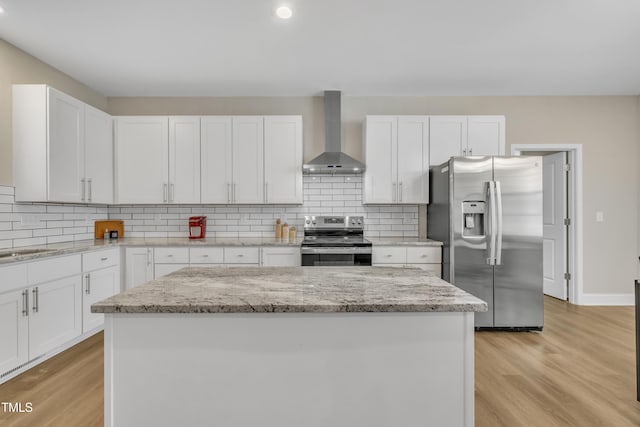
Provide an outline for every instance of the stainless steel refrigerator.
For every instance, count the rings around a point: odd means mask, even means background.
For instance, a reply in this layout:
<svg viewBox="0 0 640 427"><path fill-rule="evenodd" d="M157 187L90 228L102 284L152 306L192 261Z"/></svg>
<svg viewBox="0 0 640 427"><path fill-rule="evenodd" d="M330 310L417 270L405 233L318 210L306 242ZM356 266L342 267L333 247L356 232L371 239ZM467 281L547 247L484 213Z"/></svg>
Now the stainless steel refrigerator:
<svg viewBox="0 0 640 427"><path fill-rule="evenodd" d="M542 158L537 156L517 157L452 157L448 162L430 169L430 203L427 209L427 236L443 242L443 279L486 301L489 307L488 312L475 314L476 328L494 328L543 330L543 312L542 173Z"/></svg>

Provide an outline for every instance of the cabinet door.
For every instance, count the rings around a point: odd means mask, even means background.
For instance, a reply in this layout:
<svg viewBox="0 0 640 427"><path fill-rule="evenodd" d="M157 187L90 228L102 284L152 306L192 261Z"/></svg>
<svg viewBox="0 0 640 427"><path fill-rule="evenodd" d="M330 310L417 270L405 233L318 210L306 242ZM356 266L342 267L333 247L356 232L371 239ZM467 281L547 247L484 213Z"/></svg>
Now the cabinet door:
<svg viewBox="0 0 640 427"><path fill-rule="evenodd" d="M397 148L398 202L413 204L428 204L429 139L429 122L427 116L400 116L398 120L397 133L398 137Z"/></svg>
<svg viewBox="0 0 640 427"><path fill-rule="evenodd" d="M168 196L168 117L120 117L115 120L116 130L116 203L167 203Z"/></svg>
<svg viewBox="0 0 640 427"><path fill-rule="evenodd" d="M127 248L125 258L125 285L126 289L130 289L143 283L153 280L153 249L149 248Z"/></svg>
<svg viewBox="0 0 640 427"><path fill-rule="evenodd" d="M294 203L303 204L302 151L302 116L269 116L264 118L264 151L265 203Z"/></svg>
<svg viewBox="0 0 640 427"><path fill-rule="evenodd" d="M263 116L240 116L233 118L233 187L232 192L233 202L246 204L253 203L264 203L264 155Z"/></svg>
<svg viewBox="0 0 640 427"><path fill-rule="evenodd" d="M67 278L61 279L40 285L31 288L30 302L31 310L29 320L29 359L42 355L79 336L82 331L82 276L77 275Z"/></svg>
<svg viewBox="0 0 640 427"><path fill-rule="evenodd" d="M102 325L104 321L104 315L100 313L91 313L91 305L97 302L110 297L119 292L120 286L120 272L119 267L115 266L104 269L91 272L84 275L83 306L82 311L83 315L82 328L83 334Z"/></svg>
<svg viewBox="0 0 640 427"><path fill-rule="evenodd" d="M262 266L275 267L297 267L301 266L301 255L299 247L291 248L287 247L283 248L273 247L262 248Z"/></svg>
<svg viewBox="0 0 640 427"><path fill-rule="evenodd" d="M367 116L365 120L365 161L366 165L364 187L363 203L397 203L397 135L398 131L397 122L397 117L385 116Z"/></svg>
<svg viewBox="0 0 640 427"><path fill-rule="evenodd" d="M209 117L202 117L201 124L201 203L207 203L224 204L231 203L232 163L232 118L227 116L213 116Z"/></svg>
<svg viewBox="0 0 640 427"><path fill-rule="evenodd" d="M48 88L48 103L49 113L48 128L49 132L48 141L49 172L48 195L48 201L65 202L78 202L85 201L83 192L84 168L84 131L83 126L84 104L77 100L52 88Z"/></svg>
<svg viewBox="0 0 640 427"><path fill-rule="evenodd" d="M28 311L29 309L26 304L26 299L27 289L22 289L0 294L0 374L8 371L28 361Z"/></svg>
<svg viewBox="0 0 640 427"><path fill-rule="evenodd" d="M430 165L439 165L448 161L450 157L457 156L466 155L467 140L467 116L430 116L429 137Z"/></svg>
<svg viewBox="0 0 640 427"><path fill-rule="evenodd" d="M467 155L504 155L505 149L505 116L468 116L468 151Z"/></svg>
<svg viewBox="0 0 640 427"><path fill-rule="evenodd" d="M85 105L85 131L84 135L85 147L85 177L86 183L85 200L90 203L101 203L108 204L113 203L113 121L111 116L101 111L89 106Z"/></svg>
<svg viewBox="0 0 640 427"><path fill-rule="evenodd" d="M169 203L200 203L200 117L169 117Z"/></svg>

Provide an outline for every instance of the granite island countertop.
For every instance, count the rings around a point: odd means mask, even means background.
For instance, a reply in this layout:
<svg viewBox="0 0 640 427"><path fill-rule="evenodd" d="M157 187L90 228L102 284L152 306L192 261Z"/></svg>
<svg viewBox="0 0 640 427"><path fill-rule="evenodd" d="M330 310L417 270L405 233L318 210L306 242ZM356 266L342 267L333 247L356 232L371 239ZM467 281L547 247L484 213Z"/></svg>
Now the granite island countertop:
<svg viewBox="0 0 640 427"><path fill-rule="evenodd" d="M343 312L479 312L487 310L487 303L420 269L377 267L271 267L215 268L189 267L126 291L92 305L92 313L273 313L301 312L320 313Z"/></svg>

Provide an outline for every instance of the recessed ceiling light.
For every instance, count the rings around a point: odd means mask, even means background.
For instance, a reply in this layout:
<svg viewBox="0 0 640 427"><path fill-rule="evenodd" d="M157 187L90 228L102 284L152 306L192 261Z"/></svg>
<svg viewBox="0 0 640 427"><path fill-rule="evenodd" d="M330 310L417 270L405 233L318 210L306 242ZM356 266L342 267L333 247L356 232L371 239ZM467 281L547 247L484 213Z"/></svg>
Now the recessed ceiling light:
<svg viewBox="0 0 640 427"><path fill-rule="evenodd" d="M283 19L287 19L291 18L292 14L292 11L290 7L286 6L281 6L276 9L276 14L279 18Z"/></svg>
<svg viewBox="0 0 640 427"><path fill-rule="evenodd" d="M4 13L4 10L2 6L0 6L0 14Z"/></svg>

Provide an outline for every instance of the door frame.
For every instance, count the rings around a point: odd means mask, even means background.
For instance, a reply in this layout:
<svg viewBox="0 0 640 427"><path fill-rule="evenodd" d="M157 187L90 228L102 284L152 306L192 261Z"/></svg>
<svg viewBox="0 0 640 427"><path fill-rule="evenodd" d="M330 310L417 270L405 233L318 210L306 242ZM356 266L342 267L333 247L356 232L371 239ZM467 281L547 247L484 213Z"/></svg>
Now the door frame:
<svg viewBox="0 0 640 427"><path fill-rule="evenodd" d="M563 151L567 152L569 162L571 166L568 176L568 211L571 221L567 242L569 250L568 271L571 276L568 289L569 302L578 305L583 304L584 300L583 283L583 184L582 180L583 172L583 157L582 144L511 144L510 151L512 156L519 156L523 152L548 151Z"/></svg>

